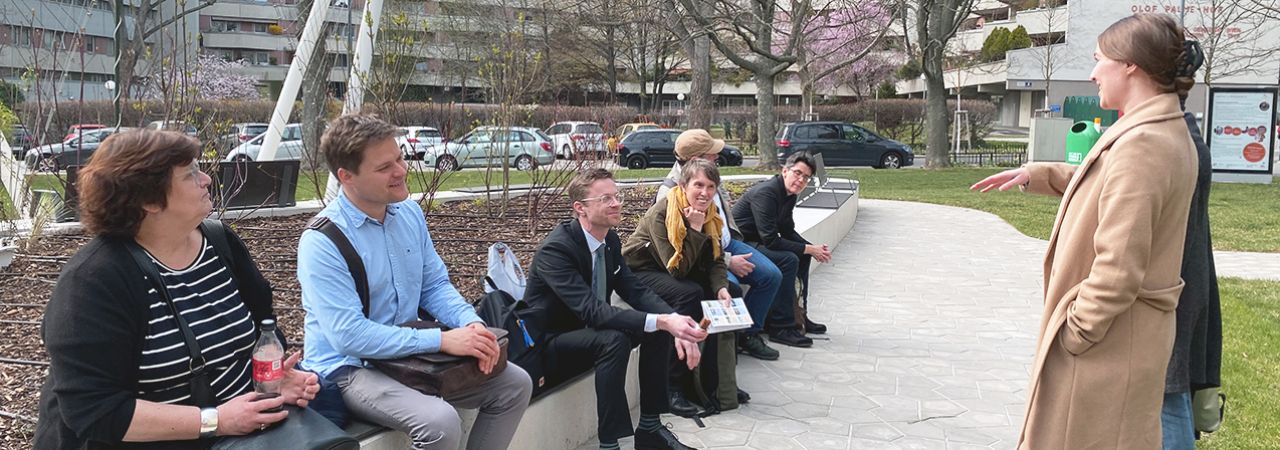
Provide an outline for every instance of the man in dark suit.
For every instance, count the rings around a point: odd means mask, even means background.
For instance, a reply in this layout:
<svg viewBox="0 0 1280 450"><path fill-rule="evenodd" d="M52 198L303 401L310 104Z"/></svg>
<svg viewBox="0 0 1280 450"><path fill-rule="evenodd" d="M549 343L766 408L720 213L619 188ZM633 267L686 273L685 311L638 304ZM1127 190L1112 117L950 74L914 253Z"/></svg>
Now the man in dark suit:
<svg viewBox="0 0 1280 450"><path fill-rule="evenodd" d="M576 217L556 226L543 242L535 255L526 290L525 301L545 311L544 328L546 332L544 356L549 378L554 383L594 366L598 414L598 427L601 449L618 449L617 439L633 434L625 390L626 367L631 349L639 345L641 420L635 432L635 449L688 449L659 422L659 415L666 412L690 413L686 411L671 411L667 389L670 355L673 347L691 369L697 365L700 355L697 344L708 336L690 317L676 314L663 300L639 282L622 260L620 239L612 229L621 222L622 195L618 191L611 173L603 169L593 169L580 174L571 181L567 190ZM609 299L614 291L634 309L630 310L611 305Z"/></svg>
<svg viewBox="0 0 1280 450"><path fill-rule="evenodd" d="M815 162L808 152L797 152L788 158L780 174L751 187L733 207L733 215L746 243L753 246L780 267L798 267L794 277L785 272L778 295L772 305L765 326L771 341L795 347L811 347L813 342L798 327L794 307L801 306L802 311L808 310L806 305L796 305L796 295L787 296L785 292L794 292L796 277L802 281L801 298L807 298L808 276L811 261L828 262L832 255L826 245L816 245L807 241L796 231L793 215L798 193L802 191L814 173ZM806 313L803 322L805 333L824 334L827 326L809 320Z"/></svg>

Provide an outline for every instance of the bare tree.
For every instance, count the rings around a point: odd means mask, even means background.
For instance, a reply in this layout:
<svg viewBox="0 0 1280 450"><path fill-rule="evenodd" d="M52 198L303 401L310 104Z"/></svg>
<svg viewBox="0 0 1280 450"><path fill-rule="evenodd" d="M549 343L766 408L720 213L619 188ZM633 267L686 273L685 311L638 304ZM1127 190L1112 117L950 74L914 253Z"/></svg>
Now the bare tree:
<svg viewBox="0 0 1280 450"><path fill-rule="evenodd" d="M1209 87L1221 79L1247 75L1260 75L1280 53L1280 48L1266 46L1275 44L1274 38L1268 38L1269 34L1275 33L1275 22L1270 20L1268 15L1277 11L1277 5L1272 1L1269 7L1256 4L1257 0L1203 0L1195 10L1187 9L1200 14L1187 14L1185 26L1191 37L1201 42L1205 59L1201 74L1203 83Z"/></svg>
<svg viewBox="0 0 1280 450"><path fill-rule="evenodd" d="M944 75L948 43L954 36L972 9L975 0L914 0L914 14L922 71L926 80L926 93L927 97L926 116L928 134L926 168L950 167L948 137L949 113Z"/></svg>
<svg viewBox="0 0 1280 450"><path fill-rule="evenodd" d="M116 89L113 101L118 122L120 118L123 103L131 97L134 86L138 62L144 57L147 46L147 39L188 16L214 4L217 0L203 0L188 7L187 1L168 2L164 0L138 0L130 2L134 4L130 10L126 0L113 0L113 11L115 18L115 67ZM166 19L156 22L152 20L166 3L174 8L174 14ZM133 27L126 27L125 16L132 11Z"/></svg>
<svg viewBox="0 0 1280 450"><path fill-rule="evenodd" d="M636 81L640 87L640 108L642 112L650 113L658 110L664 85L668 81L672 69L678 66L684 61L675 53L686 43L668 28L671 16L659 12L659 7L665 2L669 6L670 0L622 0L628 15L636 18L619 27L620 62L627 71L626 75ZM680 18L674 18L674 23L679 23ZM649 91L651 85L653 90Z"/></svg>
<svg viewBox="0 0 1280 450"><path fill-rule="evenodd" d="M712 114L712 74L711 41L705 30L682 11L684 7L694 7L703 18L710 15L714 0L692 0L687 2L674 0L660 0L664 14L658 15L665 29L677 39L684 54L690 65L689 124L691 128L709 128Z"/></svg>
<svg viewBox="0 0 1280 450"><path fill-rule="evenodd" d="M734 0L715 0L704 10L693 0L679 0L684 10L723 55L737 66L752 72L757 89L757 142L763 170L778 168L773 138L777 119L775 115L775 84L777 76L797 62L797 49L803 40L805 23L813 14L814 8L811 0L789 0L785 8L788 13L785 22L781 13L784 7L774 0L753 0L741 2Z"/></svg>

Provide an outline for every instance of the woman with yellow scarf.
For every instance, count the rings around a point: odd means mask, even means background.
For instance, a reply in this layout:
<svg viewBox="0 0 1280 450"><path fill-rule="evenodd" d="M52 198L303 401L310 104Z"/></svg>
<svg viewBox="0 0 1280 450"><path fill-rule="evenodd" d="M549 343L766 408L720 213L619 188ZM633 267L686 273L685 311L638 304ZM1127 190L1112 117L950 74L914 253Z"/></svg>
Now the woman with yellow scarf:
<svg viewBox="0 0 1280 450"><path fill-rule="evenodd" d="M729 281L720 243L721 219L714 202L720 182L719 171L713 163L695 158L684 164L678 186L673 188L640 219L635 231L623 246L622 253L628 265L637 277L681 314L702 320L701 301L711 299L727 300L741 296L740 288ZM677 361L672 366L670 395L674 410L683 410L688 403L682 393L682 388L692 369Z"/></svg>

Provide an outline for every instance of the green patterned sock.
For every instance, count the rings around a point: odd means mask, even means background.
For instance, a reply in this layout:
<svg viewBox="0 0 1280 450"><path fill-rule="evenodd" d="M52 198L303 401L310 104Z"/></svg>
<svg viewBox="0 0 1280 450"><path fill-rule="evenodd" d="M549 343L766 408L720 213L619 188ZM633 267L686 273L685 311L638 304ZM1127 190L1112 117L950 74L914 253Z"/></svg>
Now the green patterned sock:
<svg viewBox="0 0 1280 450"><path fill-rule="evenodd" d="M638 426L636 430L653 432L659 430L662 426L658 415L654 414L642 414Z"/></svg>
<svg viewBox="0 0 1280 450"><path fill-rule="evenodd" d="M619 444L616 440L610 443L600 442L600 450L620 450Z"/></svg>

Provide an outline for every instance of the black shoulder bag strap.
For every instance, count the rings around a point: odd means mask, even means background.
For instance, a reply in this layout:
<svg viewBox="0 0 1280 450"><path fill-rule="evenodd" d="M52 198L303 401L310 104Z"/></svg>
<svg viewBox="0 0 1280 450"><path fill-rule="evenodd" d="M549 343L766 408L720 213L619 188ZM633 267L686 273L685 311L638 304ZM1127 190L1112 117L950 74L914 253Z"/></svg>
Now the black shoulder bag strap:
<svg viewBox="0 0 1280 450"><path fill-rule="evenodd" d="M237 266L233 265L233 260L226 227L220 220L214 219L206 219L201 222L199 226L204 235L213 247L223 265L229 270L235 273ZM233 281L237 281L235 276L232 276Z"/></svg>
<svg viewBox="0 0 1280 450"><path fill-rule="evenodd" d="M164 300L171 314L174 318L183 337L189 353L190 385L192 399L196 406L208 407L217 405L217 400L212 391L212 381L196 337L184 317L180 314L170 296L158 269L144 249L130 238L125 244L138 267L148 279L150 284Z"/></svg>
<svg viewBox="0 0 1280 450"><path fill-rule="evenodd" d="M366 271L361 259L349 240L337 226L326 217L318 216L308 224L308 228L320 232L326 236L335 244L346 263L354 281L357 293L360 298L364 315L369 318L370 308L370 294Z"/></svg>

